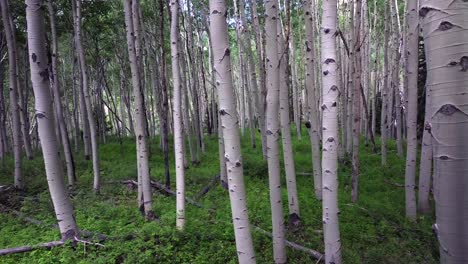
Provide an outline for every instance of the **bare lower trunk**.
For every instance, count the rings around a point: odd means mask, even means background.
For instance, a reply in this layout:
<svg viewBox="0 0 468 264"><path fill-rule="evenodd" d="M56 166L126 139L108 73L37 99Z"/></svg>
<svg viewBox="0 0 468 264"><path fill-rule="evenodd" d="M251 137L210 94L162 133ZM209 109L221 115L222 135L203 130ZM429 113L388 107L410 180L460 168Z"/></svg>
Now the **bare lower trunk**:
<svg viewBox="0 0 468 264"><path fill-rule="evenodd" d="M323 183L323 203L322 207L323 213L323 222L325 253L325 263L332 264L341 264L341 247L338 216L339 212L338 205L338 162L337 158L338 150L338 110L339 84L336 78L336 72L337 68L336 61L337 60L335 39L336 35L337 11L337 5L336 0L330 0L323 3L323 9L321 35L321 45L322 55L321 60L322 64L323 110L323 127L322 131L323 135L322 167Z"/></svg>
<svg viewBox="0 0 468 264"><path fill-rule="evenodd" d="M39 133L44 160L47 178L56 216L62 237L62 240L73 239L78 235L78 229L75 220L72 204L68 196L63 179L63 171L58 153L59 150L54 130L54 113L51 102L52 97L49 91L48 64L45 46L45 38L43 12L41 8L42 4L42 0L26 0L26 12L28 31L28 43L30 59L31 73L31 78L35 95L36 103L35 107Z"/></svg>
<svg viewBox="0 0 468 264"><path fill-rule="evenodd" d="M433 158L432 141L430 127L430 120L429 111L431 106L430 103L431 99L430 96L429 89L426 89L426 97L425 107L426 111L424 121L424 128L421 146L420 167L419 175L418 192L418 211L422 214L429 214L431 210L429 199L431 183L433 162Z"/></svg>
<svg viewBox="0 0 468 264"><path fill-rule="evenodd" d="M174 93L173 91L174 104L173 108L174 130L174 147L175 155L176 177L176 190L177 194L176 209L176 226L179 230L184 229L185 225L185 171L183 161L182 140L183 142L182 123L182 97L181 90L182 86L180 80L179 55L178 45L179 31L178 26L179 4L177 0L170 0L171 20L171 29L170 33L172 66L173 83Z"/></svg>
<svg viewBox="0 0 468 264"><path fill-rule="evenodd" d="M428 114L433 147L434 169L434 197L436 208L436 223L432 226L439 242L441 263L468 263L468 217L467 213L468 203L467 195L468 191L467 163L468 155L468 95L467 91L468 63L468 30L466 26L466 15L468 11L468 1L450 1L422 0L420 4L419 14L422 18L422 22L427 66L427 88L430 92L431 103Z"/></svg>

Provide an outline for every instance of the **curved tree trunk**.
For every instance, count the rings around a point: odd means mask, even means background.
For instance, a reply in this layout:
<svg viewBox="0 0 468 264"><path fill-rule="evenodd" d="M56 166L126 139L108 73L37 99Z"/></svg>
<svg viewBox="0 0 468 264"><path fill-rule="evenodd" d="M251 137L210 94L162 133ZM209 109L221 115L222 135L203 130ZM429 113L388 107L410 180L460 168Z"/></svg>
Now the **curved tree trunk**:
<svg viewBox="0 0 468 264"><path fill-rule="evenodd" d="M99 193L100 189L100 179L99 156L98 143L96 125L94 117L93 112L90 93L88 83L88 78L87 74L84 50L82 44L81 24L82 20L81 11L81 0L72 0L76 2L76 14L75 21L76 29L75 35L76 47L79 59L79 63L81 70L81 78L82 88L84 95L84 99L86 107L86 113L81 113L86 116L89 124L91 141L92 155L94 177L93 188L96 193Z"/></svg>
<svg viewBox="0 0 468 264"><path fill-rule="evenodd" d="M433 227L439 242L441 263L468 263L468 201L467 197L468 189L467 164L468 154L468 95L467 91L468 65L468 29L466 25L466 15L468 11L468 1L450 1L422 0L420 4L419 14L423 18L422 23L426 53L427 73L427 88L430 92L431 103L428 112L432 137L434 164L434 196L436 204L436 222Z"/></svg>
<svg viewBox="0 0 468 264"><path fill-rule="evenodd" d="M9 83L10 87L9 91L10 99L10 108L12 119L13 141L14 167L14 187L21 190L24 188L24 184L22 172L21 138L22 132L21 133L20 111L20 107L17 100L17 94L18 94L16 65L17 61L16 58L17 54L16 47L14 43L15 39L13 35L14 34L12 24L11 26L9 17L11 16L9 9L7 0L0 0L1 11L3 24L7 42L9 67Z"/></svg>
<svg viewBox="0 0 468 264"><path fill-rule="evenodd" d="M36 117L38 125L38 129L43 155L49 189L62 238L62 240L73 239L78 235L78 230L73 211L73 207L66 190L63 178L63 171L58 153L59 149L54 129L54 113L51 102L52 98L49 87L48 68L49 64L47 60L45 44L45 29L42 11L42 0L26 0L26 13L28 32L29 59L31 68L31 78L35 95L35 101Z"/></svg>
<svg viewBox="0 0 468 264"><path fill-rule="evenodd" d="M234 229L236 241L237 252L239 263L256 263L251 233L246 200L245 187L243 175L243 167L241 154L239 128L238 124L231 72L231 65L227 26L225 15L227 11L225 1L221 0L210 0L210 30L213 48L214 66L219 103L221 127L220 131L223 135L225 147L224 157L227 173L229 191Z"/></svg>
<svg viewBox="0 0 468 264"><path fill-rule="evenodd" d="M66 164L68 180L68 185L73 187L75 183L75 173L74 162L73 158L69 139L68 134L68 130L66 125L62 108L60 92L60 83L58 73L58 44L56 28L55 19L55 11L50 0L47 4L50 22L52 39L52 79L51 77L54 96L56 100L54 103L58 118L57 122L59 122L60 126L60 134L62 141L63 148Z"/></svg>
<svg viewBox="0 0 468 264"><path fill-rule="evenodd" d="M179 12L179 4L177 0L170 0L171 20L171 29L170 33L172 66L173 86L174 90L173 95L173 101L174 137L175 164L176 168L176 191L177 195L176 202L176 212L177 216L176 225L177 229L184 229L185 225L185 173L182 143L183 139L182 126L182 100L180 76L178 40L179 36L178 18Z"/></svg>
<svg viewBox="0 0 468 264"><path fill-rule="evenodd" d="M322 155L323 195L323 222L325 253L325 263L332 264L341 264L341 247L338 216L339 212L338 205L338 175L337 170L338 166L337 162L338 146L338 116L339 90L336 75L337 65L336 46L335 41L337 25L337 5L336 0L331 0L323 2L323 9L321 35L321 45L322 55L321 59L323 75L322 74L323 100L323 138L324 142Z"/></svg>
<svg viewBox="0 0 468 264"><path fill-rule="evenodd" d="M272 217L273 251L275 263L286 263L285 236L283 212L282 204L281 189L280 164L279 159L279 145L278 145L280 129L278 117L279 103L279 61L277 41L277 35L278 5L278 0L269 0L265 2L266 17L265 22L266 42L266 77L268 93L266 99L267 104L266 109L266 124L267 146L267 157L269 177L270 201L271 205Z"/></svg>

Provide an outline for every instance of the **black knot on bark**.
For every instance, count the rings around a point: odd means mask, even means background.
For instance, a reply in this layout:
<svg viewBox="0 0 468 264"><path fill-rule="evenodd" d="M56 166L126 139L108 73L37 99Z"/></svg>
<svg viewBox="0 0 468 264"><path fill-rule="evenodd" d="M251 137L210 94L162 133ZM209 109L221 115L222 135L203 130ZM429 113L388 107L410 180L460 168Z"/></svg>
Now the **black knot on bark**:
<svg viewBox="0 0 468 264"><path fill-rule="evenodd" d="M330 33L330 29L326 28L324 30L325 35L326 34Z"/></svg>
<svg viewBox="0 0 468 264"><path fill-rule="evenodd" d="M419 16L423 18L432 10L434 9L432 8L426 7L422 7L424 8L421 8L419 12Z"/></svg>
<svg viewBox="0 0 468 264"><path fill-rule="evenodd" d="M267 130L266 133L268 135L273 135L273 132L271 130Z"/></svg>
<svg viewBox="0 0 468 264"><path fill-rule="evenodd" d="M326 140L329 142L334 142L335 139L332 137L330 137Z"/></svg>
<svg viewBox="0 0 468 264"><path fill-rule="evenodd" d="M219 112L221 116L222 115L223 116L227 114L227 112L223 109L222 108Z"/></svg>
<svg viewBox="0 0 468 264"><path fill-rule="evenodd" d="M333 58L329 58L325 60L325 64L335 63L336 62Z"/></svg>
<svg viewBox="0 0 468 264"><path fill-rule="evenodd" d="M452 28L453 28L454 25L450 22L446 21L442 21L444 22L441 22L439 26L439 30L444 31L448 30Z"/></svg>
<svg viewBox="0 0 468 264"><path fill-rule="evenodd" d="M444 155L443 155L439 157L439 159L445 161L450 159L448 156Z"/></svg>
<svg viewBox="0 0 468 264"><path fill-rule="evenodd" d="M466 72L468 69L468 56L464 56L460 58L460 63L459 63L461 67L461 71Z"/></svg>
<svg viewBox="0 0 468 264"><path fill-rule="evenodd" d="M322 73L326 76L330 73L328 72L330 71L326 70Z"/></svg>
<svg viewBox="0 0 468 264"><path fill-rule="evenodd" d="M440 108L438 112L439 112L447 116L451 116L452 115L456 112L459 111L454 105L450 104L445 104Z"/></svg>
<svg viewBox="0 0 468 264"><path fill-rule="evenodd" d="M305 124L306 128L310 129L311 128L311 124L310 121L309 121L305 122Z"/></svg>
<svg viewBox="0 0 468 264"><path fill-rule="evenodd" d="M335 85L334 85L330 88L333 92L334 91L338 90L338 87Z"/></svg>
<svg viewBox="0 0 468 264"><path fill-rule="evenodd" d="M211 14L213 15L220 14L222 13L217 10L213 10Z"/></svg>
<svg viewBox="0 0 468 264"><path fill-rule="evenodd" d="M332 104L332 107L336 107L337 105L336 101L335 103L334 101Z"/></svg>
<svg viewBox="0 0 468 264"><path fill-rule="evenodd" d="M43 81L47 81L45 80L49 79L49 72L47 68L45 69L38 74L43 78Z"/></svg>
<svg viewBox="0 0 468 264"><path fill-rule="evenodd" d="M327 107L324 103L321 107L322 111L323 110L327 109Z"/></svg>
<svg viewBox="0 0 468 264"><path fill-rule="evenodd" d="M240 161L237 161L235 165L237 167L241 167L241 165Z"/></svg>
<svg viewBox="0 0 468 264"><path fill-rule="evenodd" d="M34 53L32 53L31 57L34 63L35 61L36 63L37 57L38 56Z"/></svg>

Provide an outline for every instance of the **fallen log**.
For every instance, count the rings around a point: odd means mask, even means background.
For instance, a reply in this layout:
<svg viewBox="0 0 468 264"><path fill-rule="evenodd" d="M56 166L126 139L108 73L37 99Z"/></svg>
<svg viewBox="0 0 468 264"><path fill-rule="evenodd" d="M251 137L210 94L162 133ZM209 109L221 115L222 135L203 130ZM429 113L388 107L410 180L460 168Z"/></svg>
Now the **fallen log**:
<svg viewBox="0 0 468 264"><path fill-rule="evenodd" d="M38 249L50 249L50 248L64 245L66 243L63 241L53 241L49 242L43 243L37 245L29 246L25 246L13 248L0 249L0 256L18 253L22 253L32 251Z"/></svg>
<svg viewBox="0 0 468 264"><path fill-rule="evenodd" d="M200 191L196 196L195 194L194 200L198 200L206 194L212 187L218 183L219 183L220 176L219 175L215 175L215 177L201 190Z"/></svg>
<svg viewBox="0 0 468 264"><path fill-rule="evenodd" d="M400 184L398 183L392 182L386 179L384 179L384 182L390 185L397 187L405 187L405 186L404 184Z"/></svg>

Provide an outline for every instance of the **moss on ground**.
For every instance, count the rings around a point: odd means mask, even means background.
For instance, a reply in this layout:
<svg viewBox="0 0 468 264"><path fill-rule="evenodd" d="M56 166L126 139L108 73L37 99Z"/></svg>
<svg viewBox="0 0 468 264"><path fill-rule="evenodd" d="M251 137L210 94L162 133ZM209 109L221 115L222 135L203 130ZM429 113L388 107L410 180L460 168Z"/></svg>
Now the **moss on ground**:
<svg viewBox="0 0 468 264"><path fill-rule="evenodd" d="M78 180L77 186L72 193L78 225L83 229L107 235L104 248L81 244L74 248L70 246L0 257L0 263L237 263L228 193L220 186L213 188L198 201L207 208L187 205L187 225L184 232L175 231L175 199L156 192L153 199L154 209L159 218L154 222L146 222L137 210L136 193L123 185L110 182L128 179L136 179L135 145L133 139L125 139L122 144L115 140L100 146L102 178L102 190L100 196L92 193L92 163L84 159L82 154L75 155ZM420 217L415 223L407 221L404 216L404 188L395 187L387 182L402 183L404 179L404 159L396 156L395 144L390 143L388 166L383 169L380 165L380 155L371 153L371 148L362 143L360 153L361 169L359 191L359 202L352 205L350 201L350 166L345 162L340 163L339 173L340 187L339 191L340 225L344 263L438 263L438 248L430 227L434 219L430 216ZM313 249L323 252L321 210L321 203L314 198L312 175L304 174L312 172L310 146L305 131L301 142L293 135L298 186L299 203L301 211L302 228L296 232L288 232L288 239ZM55 224L53 209L48 191L42 158L38 157L31 161L25 160L23 165L27 188L26 192L21 194L12 193L0 195L0 202L48 225ZM242 143L250 219L252 223L266 230L271 230L267 167L266 162L262 160L261 148L251 149L247 131ZM59 239L59 231L47 225L40 226L25 222L10 212L1 211L0 216L0 248L5 248L36 244ZM201 158L201 164L188 168L186 179L187 196L194 197L217 173L219 167L217 137L206 137L206 152ZM253 236L258 263L273 263L271 238L254 231ZM152 139L151 174L153 179L163 181L164 167L158 139ZM0 184L12 184L13 164L11 158L0 162ZM314 259L303 253L288 248L288 263L315 263ZM283 200L285 217L287 221L287 194L283 179ZM175 174L171 167L172 188L175 188ZM173 167L173 153L171 148L171 163Z"/></svg>

